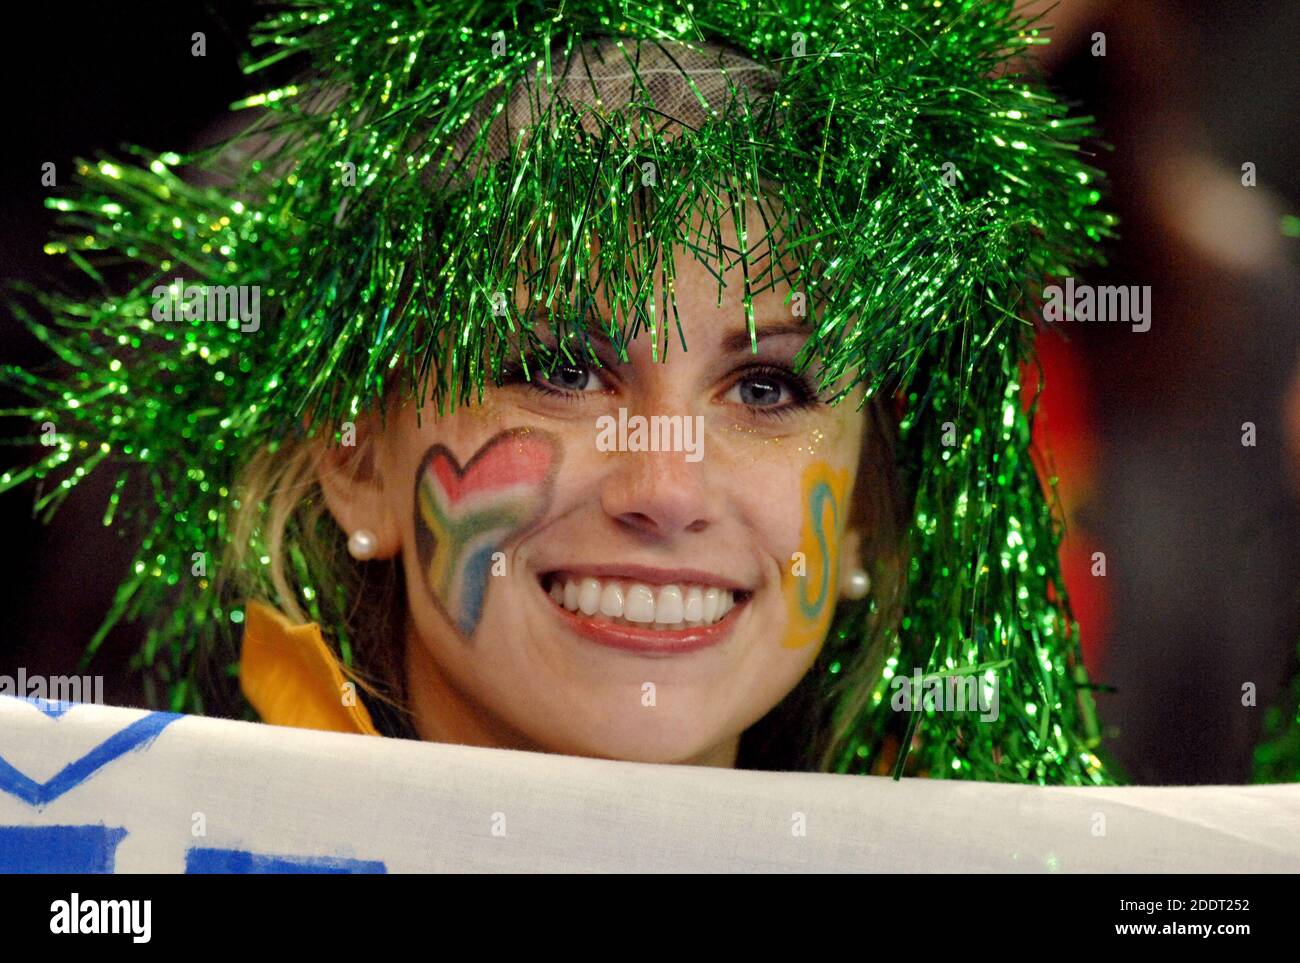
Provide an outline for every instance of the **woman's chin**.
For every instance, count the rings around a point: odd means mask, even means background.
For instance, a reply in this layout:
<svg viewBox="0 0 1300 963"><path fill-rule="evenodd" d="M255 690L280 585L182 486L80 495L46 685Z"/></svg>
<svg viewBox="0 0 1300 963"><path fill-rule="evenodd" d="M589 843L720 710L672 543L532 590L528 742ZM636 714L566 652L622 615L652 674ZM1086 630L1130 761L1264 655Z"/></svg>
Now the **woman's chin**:
<svg viewBox="0 0 1300 963"><path fill-rule="evenodd" d="M465 691L505 722L536 750L567 755L657 764L733 765L739 733L762 716L791 689L808 666L802 655L762 643L780 623L765 592L748 593L712 625L666 629L623 624L564 609L532 578L517 591L495 595L470 652L460 654Z"/></svg>
<svg viewBox="0 0 1300 963"><path fill-rule="evenodd" d="M716 739L684 738L676 734L667 734L657 737L638 731L621 737L604 734L598 739L582 738L566 744L569 748L553 750L564 754L620 761L656 764L718 765L732 765L735 757L727 747L735 741L719 734Z"/></svg>

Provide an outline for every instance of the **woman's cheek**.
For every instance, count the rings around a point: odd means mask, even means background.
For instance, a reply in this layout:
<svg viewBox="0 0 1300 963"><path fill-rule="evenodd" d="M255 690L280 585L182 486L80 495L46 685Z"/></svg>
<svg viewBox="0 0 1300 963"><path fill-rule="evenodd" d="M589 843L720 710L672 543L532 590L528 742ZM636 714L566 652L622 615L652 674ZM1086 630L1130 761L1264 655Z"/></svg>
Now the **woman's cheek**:
<svg viewBox="0 0 1300 963"><path fill-rule="evenodd" d="M782 566L782 581L787 613L787 625L781 644L786 648L797 649L824 641L830 626L837 598L841 532L844 524L845 497L850 485L849 470L835 468L827 461L819 460L810 464L802 474L799 493L800 529L799 543L788 564Z"/></svg>
<svg viewBox="0 0 1300 963"><path fill-rule="evenodd" d="M512 428L496 433L469 455L459 455L444 444L435 444L424 453L416 472L414 520L417 553L423 581L434 604L468 641L473 638L482 615L488 582L509 548L547 515L553 500L556 476L562 459L562 448L555 435L533 428Z"/></svg>

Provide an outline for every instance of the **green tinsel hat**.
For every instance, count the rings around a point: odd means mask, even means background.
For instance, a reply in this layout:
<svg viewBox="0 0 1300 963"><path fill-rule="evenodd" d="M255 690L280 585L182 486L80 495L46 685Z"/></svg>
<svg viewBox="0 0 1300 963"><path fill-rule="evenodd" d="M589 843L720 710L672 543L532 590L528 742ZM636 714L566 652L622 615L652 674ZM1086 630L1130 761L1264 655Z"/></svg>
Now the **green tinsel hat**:
<svg viewBox="0 0 1300 963"><path fill-rule="evenodd" d="M1029 77L1025 48L1044 40L1006 1L793 0L684 2L336 1L286 3L255 30L256 70L290 57L303 78L235 105L261 108L238 179L218 187L187 184L176 169L201 159L166 155L82 165L77 195L53 200L67 233L46 249L67 258L101 290L91 297L35 292L21 314L63 363L58 373L5 372L31 399L19 414L56 427L55 446L29 469L0 476L0 490L34 477L46 481L38 506L51 511L91 469L118 473L104 522L136 526L140 553L88 655L118 620L145 617L151 625L137 664L166 687L172 709L203 711L199 665L232 649L243 611L191 570L196 550L218 559L230 541L237 477L253 450L304 430L336 436L342 423L396 392L448 406L470 402L509 362L537 357L529 325L539 319L577 353L594 325L620 346L641 332L675 324L675 304L647 298L657 257L669 279L675 255L723 260L719 226L728 218L749 252L769 244L791 255L747 276L746 309L752 294L780 283L805 296L810 338L800 358L822 381L902 400L897 459L915 499L909 525L903 618L887 637L869 646L870 603L842 605L817 668L846 736L830 769L876 772L897 754L894 770L948 777L1084 784L1106 782L1078 640L1058 569L1056 524L1030 455L1031 408L1020 379L1032 352L1034 299L1045 279L1072 274L1093 259L1111 224L1080 143L1091 131ZM918 707L898 725L887 682L918 667L925 672L1000 678L1000 717L992 723ZM156 288L182 283L259 288L260 315L219 320L159 315ZM315 558L288 545L298 604L328 629L345 624L348 599ZM531 321L500 295L520 285L528 292ZM744 223L745 198L764 198L762 223ZM873 688L840 683L875 665ZM251 558L265 554L255 530Z"/></svg>

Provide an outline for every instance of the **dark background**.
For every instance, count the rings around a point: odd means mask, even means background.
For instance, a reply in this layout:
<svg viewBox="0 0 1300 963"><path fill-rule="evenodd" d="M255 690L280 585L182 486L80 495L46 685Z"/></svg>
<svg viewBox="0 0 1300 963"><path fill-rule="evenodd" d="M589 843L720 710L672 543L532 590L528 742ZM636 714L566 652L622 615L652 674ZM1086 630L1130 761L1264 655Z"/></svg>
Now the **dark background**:
<svg viewBox="0 0 1300 963"><path fill-rule="evenodd" d="M1279 233L1281 213L1300 214L1300 71L1300 4L1292 2L1117 3L1065 0L1050 14L1056 40L1040 57L1053 85L1099 121L1112 148L1093 161L1112 177L1107 202L1122 219L1110 266L1081 281L1152 286L1153 328L1139 335L1124 325L1071 324L1041 340L1049 377L1040 437L1053 454L1070 527L1062 554L1093 677L1117 690L1098 699L1110 749L1133 781L1148 783L1247 782L1263 715L1295 671L1300 625L1300 388L1286 395L1300 370L1299 241ZM209 137L230 102L264 85L240 74L237 51L256 12L248 2L173 3L47 3L33 9L31 23L8 22L0 60L9 124L0 201L0 280L47 281L61 265L40 251L54 220L42 205L41 164L53 161L64 186L74 160L135 143L154 150L183 149ZM33 518L30 487L0 495L0 673L71 674L131 559L132 546L99 523L110 476L88 478L48 527ZM140 680L123 667L140 638L137 626L116 628L89 671L104 675L107 702L142 704ZM6 312L0 316L0 361L28 366L47 360L36 341ZM33 425L5 418L0 437L34 436ZM1240 705L1244 682L1258 686L1258 707ZM207 57L189 53L194 31L207 34ZM1091 576L1091 555L1106 553L1107 578ZM1258 187L1241 186L1241 164L1257 166ZM1241 446L1241 424L1255 422L1257 446ZM1106 34L1106 57L1091 54L1096 31ZM22 461L28 453L10 448L0 457Z"/></svg>

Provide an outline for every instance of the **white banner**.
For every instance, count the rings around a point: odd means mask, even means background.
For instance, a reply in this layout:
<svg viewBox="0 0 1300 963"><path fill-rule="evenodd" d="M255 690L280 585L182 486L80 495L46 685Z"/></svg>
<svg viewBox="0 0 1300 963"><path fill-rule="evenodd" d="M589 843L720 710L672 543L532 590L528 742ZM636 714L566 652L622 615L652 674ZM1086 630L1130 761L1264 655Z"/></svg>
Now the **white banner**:
<svg viewBox="0 0 1300 963"><path fill-rule="evenodd" d="M1078 789L931 780L743 771L616 762L321 732L93 705L70 705L0 697L0 872L556 872L759 871L1300 872L1300 786Z"/></svg>

